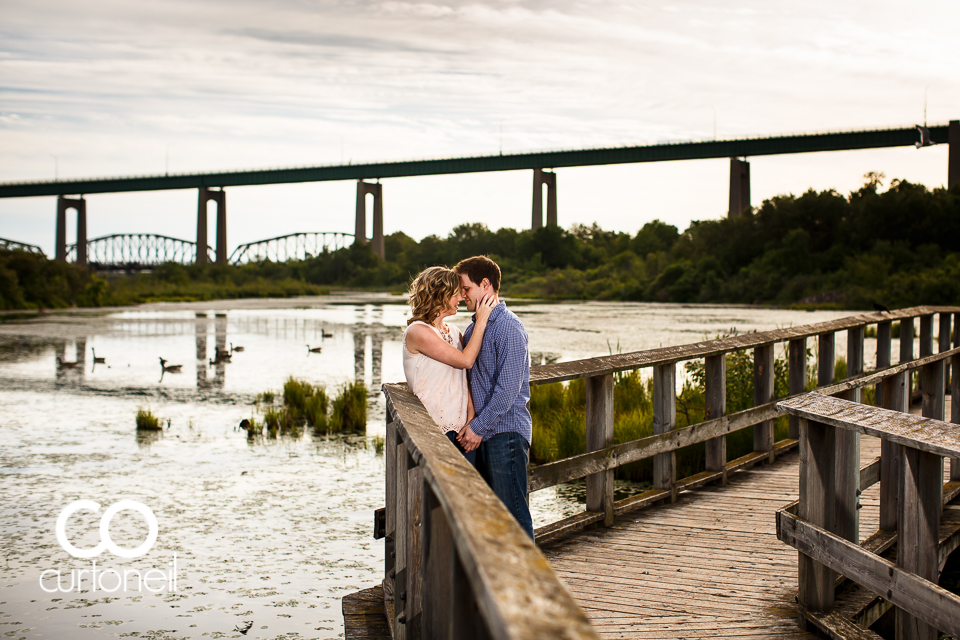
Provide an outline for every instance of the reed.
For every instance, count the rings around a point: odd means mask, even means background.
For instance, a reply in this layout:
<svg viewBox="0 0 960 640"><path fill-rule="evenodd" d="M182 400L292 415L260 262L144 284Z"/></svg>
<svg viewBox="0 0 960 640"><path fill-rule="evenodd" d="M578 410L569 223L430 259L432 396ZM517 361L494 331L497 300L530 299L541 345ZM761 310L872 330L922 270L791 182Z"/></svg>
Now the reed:
<svg viewBox="0 0 960 640"><path fill-rule="evenodd" d="M137 430L163 430L158 417L152 413L148 407L139 407L136 416L136 426Z"/></svg>
<svg viewBox="0 0 960 640"><path fill-rule="evenodd" d="M332 402L332 413L330 421L330 430L359 431L365 429L367 420L367 401L368 393L365 384L359 380L354 382L343 384Z"/></svg>

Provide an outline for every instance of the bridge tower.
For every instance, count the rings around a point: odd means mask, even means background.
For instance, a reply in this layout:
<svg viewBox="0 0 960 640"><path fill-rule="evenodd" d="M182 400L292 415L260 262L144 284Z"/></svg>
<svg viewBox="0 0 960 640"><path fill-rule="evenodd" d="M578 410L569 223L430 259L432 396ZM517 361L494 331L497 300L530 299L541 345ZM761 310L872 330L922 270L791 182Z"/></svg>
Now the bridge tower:
<svg viewBox="0 0 960 640"><path fill-rule="evenodd" d="M216 264L227 264L227 241L225 192L222 188L215 190L204 186L199 188L199 195L196 264L202 264L207 262L207 254L206 250L208 245L207 230L207 202L212 200L217 203Z"/></svg>
<svg viewBox="0 0 960 640"><path fill-rule="evenodd" d="M735 217L741 215L745 209L751 207L750 187L749 162L734 157L731 158L730 173L729 208L728 213L728 217Z"/></svg>
<svg viewBox="0 0 960 640"><path fill-rule="evenodd" d="M557 185L555 172L549 172L539 168L534 168L533 196L532 219L531 229L535 230L543 225L542 185L546 184L548 188L547 199L547 225L557 225Z"/></svg>
<svg viewBox="0 0 960 640"><path fill-rule="evenodd" d="M948 143L949 147L948 164L948 188L952 187L960 182L960 120L954 120L949 122L948 129Z"/></svg>
<svg viewBox="0 0 960 640"><path fill-rule="evenodd" d="M366 194L373 194L374 198L373 231L371 242L371 248L381 259L385 259L385 251L383 229L383 219L382 184L378 183L368 183L361 179L357 184L355 242L363 243L367 242L366 229Z"/></svg>
<svg viewBox="0 0 960 640"><path fill-rule="evenodd" d="M72 199L60 195L58 198L57 211L55 259L59 262L66 262L66 212L71 208L77 210L77 221L76 264L80 266L87 266L87 240L85 200L82 195L78 198Z"/></svg>

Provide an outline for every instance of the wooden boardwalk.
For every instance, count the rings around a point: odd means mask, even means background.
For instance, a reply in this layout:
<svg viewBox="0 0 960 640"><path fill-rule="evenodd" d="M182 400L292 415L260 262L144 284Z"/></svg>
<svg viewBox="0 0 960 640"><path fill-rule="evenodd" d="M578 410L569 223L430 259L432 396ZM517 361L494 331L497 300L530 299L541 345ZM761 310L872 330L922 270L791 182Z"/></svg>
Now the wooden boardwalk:
<svg viewBox="0 0 960 640"><path fill-rule="evenodd" d="M775 512L798 497L799 454L795 449L770 465L757 466L734 474L726 486L714 485L684 493L678 503L651 508L620 517L612 527L577 532L544 544L542 551L603 638L775 638L812 637L798 629L796 620L797 552L776 538ZM875 485L861 495L861 537L865 539L878 529L879 485ZM863 436L861 443L863 465L880 454L879 440Z"/></svg>

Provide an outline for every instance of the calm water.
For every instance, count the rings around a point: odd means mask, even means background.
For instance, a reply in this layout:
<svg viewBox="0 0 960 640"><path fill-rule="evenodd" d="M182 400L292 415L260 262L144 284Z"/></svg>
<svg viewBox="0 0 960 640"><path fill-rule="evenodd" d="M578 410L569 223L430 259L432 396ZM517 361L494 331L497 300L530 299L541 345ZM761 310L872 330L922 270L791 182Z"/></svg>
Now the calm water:
<svg viewBox="0 0 960 640"><path fill-rule="evenodd" d="M341 596L379 582L383 548L372 536L373 510L383 504L383 458L373 444L384 432L384 404L380 394L371 394L367 434L332 437L312 435L250 441L234 426L251 415L254 396L265 389L279 389L289 374L332 387L360 377L375 391L383 381L403 380L399 341L407 312L399 297L330 297L293 300L152 305L110 312L54 314L0 323L0 467L3 478L0 527L4 563L0 592L0 636L21 638L178 637L242 637L236 629L251 625L247 638L342 638ZM731 307L612 303L510 304L527 325L534 364L693 342L735 330L742 332L818 322L847 314L832 312L811 313ZM81 498L101 503L101 513L78 512L66 522L66 538L77 548L96 546L102 510L124 498L145 504L156 516L159 536L148 554L129 560L106 551L89 561L66 554L55 534L58 515L65 506ZM536 527L581 509L582 489L576 485L538 492L531 497ZM134 572L125 591L90 591L90 573L81 574L81 593L46 591L69 588L78 570L88 570L95 559L105 588L111 589L125 571L161 570L167 578L149 583L158 593L138 589ZM146 520L126 510L110 521L109 538L122 547L137 547L148 535ZM144 405L170 424L161 434L137 434L134 415ZM229 364L209 365L215 348L228 349L230 344L244 347ZM161 375L159 357L183 366L181 373ZM58 367L56 358L81 362L74 370ZM464 312L453 321L463 328L470 320ZM176 555L176 589L169 581ZM92 350L107 362L93 364ZM836 352L845 353L841 333Z"/></svg>

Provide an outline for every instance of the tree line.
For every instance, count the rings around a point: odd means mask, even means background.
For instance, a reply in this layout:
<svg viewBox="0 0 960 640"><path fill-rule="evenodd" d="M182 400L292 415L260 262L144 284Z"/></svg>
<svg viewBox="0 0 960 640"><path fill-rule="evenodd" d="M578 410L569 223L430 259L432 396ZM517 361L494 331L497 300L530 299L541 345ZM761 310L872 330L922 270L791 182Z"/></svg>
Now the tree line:
<svg viewBox="0 0 960 640"><path fill-rule="evenodd" d="M716 303L752 303L842 308L869 308L873 301L890 307L960 303L960 187L931 189L903 180L892 180L884 190L882 174L868 173L863 187L845 196L833 190L778 196L739 216L694 222L683 232L653 216L634 234L602 230L598 225L546 226L533 231L504 228L494 231L479 223L457 225L445 238L431 234L418 242L400 231L385 237L386 261L376 256L368 245L359 244L299 261L242 265L164 265L147 274L103 277L23 251L0 251L0 309L124 304L163 299L196 300L219 298L312 295L338 288L403 291L414 274L431 265L451 265L466 256L485 254L496 260L504 271L503 293L508 296L565 299Z"/></svg>

